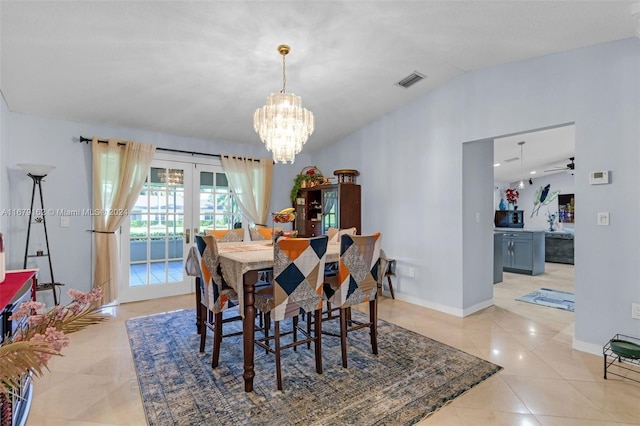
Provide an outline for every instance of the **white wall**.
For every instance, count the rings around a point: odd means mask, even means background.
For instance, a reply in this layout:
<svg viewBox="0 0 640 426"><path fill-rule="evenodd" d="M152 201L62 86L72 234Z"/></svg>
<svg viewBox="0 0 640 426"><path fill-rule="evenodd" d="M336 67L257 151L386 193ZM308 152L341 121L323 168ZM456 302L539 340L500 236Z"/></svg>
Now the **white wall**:
<svg viewBox="0 0 640 426"><path fill-rule="evenodd" d="M640 246L640 184L640 121L640 39L630 39L466 73L402 108L388 114L322 151L300 155L294 166L276 166L272 206L289 205L288 195L294 176L305 165L315 164L328 175L338 168L355 168L361 172L358 182L362 185L362 232L382 231L384 251L398 260L398 280L394 285L398 298L461 315L483 303L475 303L475 290L465 285L464 276L474 272L480 277L492 277L491 263L480 262L468 272L463 265L463 251L480 253L487 248L487 241L471 238L468 227L462 227L466 211L462 191L485 191L483 179L463 179L463 142L477 141L569 123L576 125L576 156L581 161L575 180L577 198L576 239L576 340L597 347L616 333L640 336L640 321L630 319L630 302L640 302L639 266ZM10 208L24 207L28 202L30 180L14 168L17 162L51 163L58 166L44 184L47 206L66 208L89 206L90 175L89 148L72 141L80 135L132 139L178 149L265 157L264 148L175 137L150 132L46 119L11 113L3 122L2 146L9 145L9 152L0 165L9 172ZM89 222L72 220L70 229L58 229L52 237L55 267L62 274L55 278L81 290L90 289ZM25 220L10 220L10 242L17 245L9 254L12 264L21 264ZM612 170L612 185L591 186L587 184L587 170ZM611 227L596 227L594 217L605 209L611 213ZM407 276L408 267L415 267L415 279Z"/></svg>
<svg viewBox="0 0 640 426"><path fill-rule="evenodd" d="M9 141L7 133L8 126L6 124L9 113L6 102L1 92L0 95L0 165L4 164L5 159L8 157L8 151ZM3 168L0 177L0 211L9 207L8 175ZM8 229L8 222L7 215L0 214L0 233L6 234Z"/></svg>
<svg viewBox="0 0 640 426"><path fill-rule="evenodd" d="M193 139L133 129L119 128L45 118L6 111L3 115L1 136L2 152L8 153L0 158L3 175L9 177L10 198L5 206L15 209L28 208L31 200L32 180L17 167L17 163L35 163L56 165L55 169L42 182L45 208L50 209L87 209L92 207L92 194L91 187L92 175L91 146L78 142L78 136L125 139L154 144L160 147L216 154L242 155L257 158L270 156L259 141L251 145L246 145ZM60 217L47 218L47 223L55 280L66 284L62 289L63 301L67 301L65 289L74 288L83 291L90 291L92 279L92 235L88 230L92 229L91 217L70 217L70 228L60 228ZM272 208L279 210L290 205L289 192L295 176L303 166L310 163L306 154L301 154L294 165L275 165L272 198ZM7 217L7 267L11 269L22 269L26 237L27 222L25 217ZM38 293L38 299L52 306L51 291ZM46 268L40 274L48 281L49 275L46 264L29 266ZM30 248L37 244L36 239L31 239ZM6 104L2 101L2 110L6 110Z"/></svg>
<svg viewBox="0 0 640 426"><path fill-rule="evenodd" d="M640 143L640 40L634 38L466 73L415 101L375 121L314 156L315 162L322 170L343 167L359 169L363 193L363 232L380 230L384 235L383 245L388 255L398 259L397 297L424 305L462 312L466 309L465 296L469 290L463 286L463 247L481 252L487 243L468 238L461 225L464 216L461 143L486 139L575 122L576 136L576 157L580 159L580 172L575 177L576 208L580 211L576 219L576 315L575 334L578 344L601 346L617 332L640 336L640 322L630 318L630 303L640 301L639 267L640 245L640 184ZM587 170L612 170L612 185L590 186L587 181ZM611 227L597 227L593 218L603 208L611 212ZM479 276L491 276L485 269L493 265L486 263L477 267ZM409 265L417 270L415 280L406 276Z"/></svg>

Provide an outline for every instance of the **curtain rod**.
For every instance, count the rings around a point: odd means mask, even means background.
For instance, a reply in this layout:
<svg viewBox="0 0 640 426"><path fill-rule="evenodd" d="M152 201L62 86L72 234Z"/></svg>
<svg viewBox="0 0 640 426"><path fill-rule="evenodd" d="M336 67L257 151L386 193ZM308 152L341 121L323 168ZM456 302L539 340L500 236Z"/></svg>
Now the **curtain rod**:
<svg viewBox="0 0 640 426"><path fill-rule="evenodd" d="M221 158L221 154L214 154L189 151L173 149L166 148L156 147L156 150L176 153L189 154L193 156L197 155L202 156L207 156L212 157ZM84 142L88 144L93 139L89 138L86 138L80 135L79 139L81 143ZM97 143L108 143L108 141L99 139ZM118 142L118 146L125 146L125 143ZM255 159L250 159L253 161L260 161Z"/></svg>

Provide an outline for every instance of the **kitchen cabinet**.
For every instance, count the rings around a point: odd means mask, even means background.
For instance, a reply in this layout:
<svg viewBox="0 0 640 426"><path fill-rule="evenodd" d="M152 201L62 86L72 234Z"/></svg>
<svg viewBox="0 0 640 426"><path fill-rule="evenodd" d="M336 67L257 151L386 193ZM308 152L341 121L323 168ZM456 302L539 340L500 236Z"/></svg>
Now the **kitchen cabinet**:
<svg viewBox="0 0 640 426"><path fill-rule="evenodd" d="M521 231L519 232L502 232L503 236L502 252L503 258L503 271L510 272L532 275L537 275L545 272L545 231Z"/></svg>
<svg viewBox="0 0 640 426"><path fill-rule="evenodd" d="M554 232L545 232L545 261L548 262L568 264L574 264L574 234L570 233Z"/></svg>
<svg viewBox="0 0 640 426"><path fill-rule="evenodd" d="M350 183L340 183L328 185L317 185L313 187L300 189L296 201L296 218L295 227L300 237L312 237L327 234L329 227L334 227L340 229L356 227L358 235L361 231L361 185Z"/></svg>

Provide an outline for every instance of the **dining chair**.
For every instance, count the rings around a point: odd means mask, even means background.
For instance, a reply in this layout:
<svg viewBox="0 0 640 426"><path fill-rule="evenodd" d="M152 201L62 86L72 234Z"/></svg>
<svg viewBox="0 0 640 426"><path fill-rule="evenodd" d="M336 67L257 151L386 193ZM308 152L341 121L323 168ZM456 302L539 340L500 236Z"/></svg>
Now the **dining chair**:
<svg viewBox="0 0 640 426"><path fill-rule="evenodd" d="M341 239L343 235L357 235L357 228L355 227L340 229L333 227L329 227L327 233L329 240L328 244L340 244ZM326 264L325 273L325 277L330 277L336 275L338 267L338 262L332 262ZM332 307L331 303L327 301L326 306L326 310L322 313L326 314L328 319L333 319L333 312L337 311L340 307Z"/></svg>
<svg viewBox="0 0 640 426"><path fill-rule="evenodd" d="M357 235L357 228L355 227L340 229L333 227L329 227L327 233L329 240L329 244L339 244L341 239L342 235Z"/></svg>
<svg viewBox="0 0 640 426"><path fill-rule="evenodd" d="M252 241L256 241L271 240L273 239L273 232L282 231L282 228L278 228L262 227L257 226L255 227L251 227L249 230L250 237Z"/></svg>
<svg viewBox="0 0 640 426"><path fill-rule="evenodd" d="M259 311L266 314L264 337L255 339L256 344L270 353L275 353L277 389L282 391L281 350L309 343L314 342L316 373L322 374L321 339L321 322L322 294L328 237L320 236L312 238L279 238L274 245L273 285L256 290L254 305ZM302 312L314 313L314 334L298 327L297 317ZM292 330L285 333L280 332L280 322L287 318L292 318ZM292 335L293 339L291 343L281 345L281 336ZM268 329L272 318L274 322L274 336L269 336ZM305 339L297 340L298 332L304 335ZM274 348L269 344L272 339L274 343Z"/></svg>
<svg viewBox="0 0 640 426"><path fill-rule="evenodd" d="M391 295L392 299L395 299L394 291L392 282L391 277L395 275L395 259L389 258L386 254L382 248L380 251L380 258L378 278L378 287L382 293L383 289L383 284L384 278L387 278L388 287Z"/></svg>
<svg viewBox="0 0 640 426"><path fill-rule="evenodd" d="M340 334L325 333L340 337L341 343L342 366L347 368L347 333L368 327L370 332L372 350L373 354L378 354L377 339L377 298L380 255L381 233L377 233L370 235L342 235L338 270L335 276L326 278L323 288L323 297L327 302L340 308ZM351 306L369 302L369 320L365 322L354 321L351 317Z"/></svg>
<svg viewBox="0 0 640 426"><path fill-rule="evenodd" d="M236 292L226 284L221 274L218 256L219 256L216 238L212 235L196 236L195 240L200 258L200 269L201 273L200 286L201 297L200 302L200 352L204 352L206 341L206 331L210 328L213 332L213 345L212 368L217 368L219 361L222 338L242 334L242 331L224 334L222 327L224 323L243 319L239 314L223 317L223 312L238 305L238 298Z"/></svg>
<svg viewBox="0 0 640 426"><path fill-rule="evenodd" d="M244 239L244 231L242 228L218 230L208 229L205 232L209 235L213 235L218 242L242 242Z"/></svg>

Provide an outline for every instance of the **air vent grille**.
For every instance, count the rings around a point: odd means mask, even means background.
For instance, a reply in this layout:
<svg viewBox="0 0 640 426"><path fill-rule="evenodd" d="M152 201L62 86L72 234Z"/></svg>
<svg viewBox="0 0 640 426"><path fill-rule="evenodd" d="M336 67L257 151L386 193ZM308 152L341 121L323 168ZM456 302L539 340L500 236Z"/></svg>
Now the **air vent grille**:
<svg viewBox="0 0 640 426"><path fill-rule="evenodd" d="M413 73L401 80L397 83L396 84L404 88L408 88L413 85L425 78L426 78L426 76L416 71L413 72Z"/></svg>
<svg viewBox="0 0 640 426"><path fill-rule="evenodd" d="M514 157L512 158L510 158L503 161L506 163L507 163L519 160L519 157Z"/></svg>

